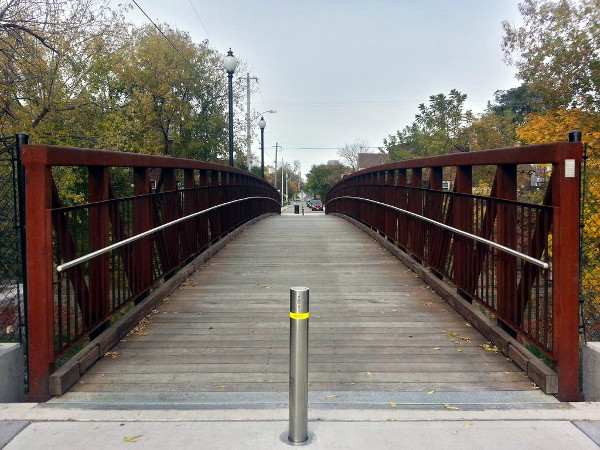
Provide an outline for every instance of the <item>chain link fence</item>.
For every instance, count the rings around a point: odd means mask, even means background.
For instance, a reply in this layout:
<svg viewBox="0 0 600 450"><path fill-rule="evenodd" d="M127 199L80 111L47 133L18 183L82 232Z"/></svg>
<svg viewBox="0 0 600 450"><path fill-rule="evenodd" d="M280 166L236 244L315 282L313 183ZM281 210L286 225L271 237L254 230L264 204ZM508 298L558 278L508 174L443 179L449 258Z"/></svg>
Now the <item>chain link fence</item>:
<svg viewBox="0 0 600 450"><path fill-rule="evenodd" d="M23 180L20 161L20 143L26 143L26 135L19 135L0 139L0 291L0 342L7 343L16 342L21 344L26 351L26 311L24 258L23 254L24 240L24 206L20 200L24 192Z"/></svg>
<svg viewBox="0 0 600 450"><path fill-rule="evenodd" d="M584 163L582 168L581 213L581 241L580 266L582 325L582 331L585 335L585 339L591 341L600 341L600 150L586 145L584 153Z"/></svg>

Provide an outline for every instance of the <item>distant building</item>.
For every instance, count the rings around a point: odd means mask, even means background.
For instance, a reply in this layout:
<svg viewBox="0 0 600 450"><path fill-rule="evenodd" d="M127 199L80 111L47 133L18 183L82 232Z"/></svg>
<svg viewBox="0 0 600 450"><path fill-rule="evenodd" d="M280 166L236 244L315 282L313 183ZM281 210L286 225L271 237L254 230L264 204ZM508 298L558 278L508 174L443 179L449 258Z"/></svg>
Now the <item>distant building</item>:
<svg viewBox="0 0 600 450"><path fill-rule="evenodd" d="M358 153L358 170L361 170L372 167L388 163L389 161L389 155L381 153Z"/></svg>

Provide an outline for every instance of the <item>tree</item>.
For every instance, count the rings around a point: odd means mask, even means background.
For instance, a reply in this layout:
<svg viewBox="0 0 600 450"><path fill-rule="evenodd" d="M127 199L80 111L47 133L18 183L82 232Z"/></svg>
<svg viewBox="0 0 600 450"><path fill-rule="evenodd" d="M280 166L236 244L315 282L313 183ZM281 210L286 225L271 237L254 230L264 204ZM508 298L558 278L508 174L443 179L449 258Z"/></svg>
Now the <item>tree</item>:
<svg viewBox="0 0 600 450"><path fill-rule="evenodd" d="M0 11L0 65L3 69L0 75L0 131L5 134L26 130L35 136L48 135L58 138L64 128L56 129L62 123L69 124L76 120L83 121L88 115L87 111L94 107L94 90L98 87L94 82L94 71L102 65L107 56L115 52L122 43L123 22L120 10L110 10L108 0L48 0L41 3L23 0L9 0Z"/></svg>
<svg viewBox="0 0 600 450"><path fill-rule="evenodd" d="M531 85L523 84L519 87L506 90L499 90L494 93L494 103L488 105L488 111L498 115L502 115L511 114L515 123L522 123L525 117L531 113L545 111L543 100L532 90Z"/></svg>
<svg viewBox="0 0 600 450"><path fill-rule="evenodd" d="M442 93L430 96L428 105L420 104L418 108L419 112L415 117L415 121L401 131L397 131L395 135L390 135L384 142L385 151L389 153L391 161L395 161L417 157L445 154L454 148L465 150L467 146L460 131L474 121L474 116L470 110L464 110L464 106L467 96L454 89L447 96Z"/></svg>
<svg viewBox="0 0 600 450"><path fill-rule="evenodd" d="M358 171L358 153L369 153L371 152L369 144L366 140L362 139L357 139L354 143L350 144L346 144L343 148L339 149L337 153L347 164L353 171Z"/></svg>
<svg viewBox="0 0 600 450"><path fill-rule="evenodd" d="M320 196L324 199L326 194L334 184L341 180L342 176L353 171L348 167L341 164L330 165L322 164L320 165L313 165L307 175L306 190L311 192L316 196Z"/></svg>
<svg viewBox="0 0 600 450"><path fill-rule="evenodd" d="M600 0L523 0L518 8L525 24L521 27L515 27L503 21L504 35L502 46L506 62L516 67L518 71L517 76L526 83L543 101L548 110L553 110L570 107L577 107L587 111L600 111Z"/></svg>
<svg viewBox="0 0 600 450"><path fill-rule="evenodd" d="M600 187L600 113L590 113L576 109L555 111L544 114L530 114L522 125L517 130L519 138L527 144L533 144L557 141L564 141L568 132L575 129L582 131L583 139L589 146L588 151L586 182L584 188L585 203L584 226L582 230L583 245L581 249L582 255L581 280L585 317L597 319L600 315Z"/></svg>

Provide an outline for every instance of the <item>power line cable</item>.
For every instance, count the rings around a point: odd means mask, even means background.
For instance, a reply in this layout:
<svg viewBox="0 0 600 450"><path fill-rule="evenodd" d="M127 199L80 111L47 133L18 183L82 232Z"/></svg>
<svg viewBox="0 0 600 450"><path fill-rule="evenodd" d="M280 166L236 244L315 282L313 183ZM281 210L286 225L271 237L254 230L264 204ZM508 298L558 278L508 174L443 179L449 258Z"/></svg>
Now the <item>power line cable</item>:
<svg viewBox="0 0 600 450"><path fill-rule="evenodd" d="M206 27L200 17L198 12L195 7L192 1L193 0L188 0L194 11L196 15L196 16L204 29L209 39L212 41L212 38Z"/></svg>
<svg viewBox="0 0 600 450"><path fill-rule="evenodd" d="M135 0L132 0L137 7L146 17L152 24L179 55L190 67L196 73L196 68L189 61L166 35L160 28L148 15Z"/></svg>

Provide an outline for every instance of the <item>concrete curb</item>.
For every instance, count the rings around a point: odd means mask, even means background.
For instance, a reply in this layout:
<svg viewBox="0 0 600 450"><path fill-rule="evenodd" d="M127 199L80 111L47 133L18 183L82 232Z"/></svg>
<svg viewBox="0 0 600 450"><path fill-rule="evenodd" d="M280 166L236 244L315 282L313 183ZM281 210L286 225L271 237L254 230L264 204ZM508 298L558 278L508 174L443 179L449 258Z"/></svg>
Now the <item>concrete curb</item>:
<svg viewBox="0 0 600 450"><path fill-rule="evenodd" d="M344 219L368 234L425 281L439 295L488 339L525 372L530 379L546 393L553 394L558 393L558 375L540 359L535 356L521 344L464 299L441 280L430 270L420 264L409 255L400 249L386 238L366 225L348 216L337 213L331 214Z"/></svg>
<svg viewBox="0 0 600 450"><path fill-rule="evenodd" d="M63 394L98 360L148 314L186 279L204 263L238 236L244 230L262 219L277 214L269 213L252 219L228 234L212 245L187 265L158 287L147 297L124 315L75 355L59 369L50 375L49 382L49 393L54 396Z"/></svg>

